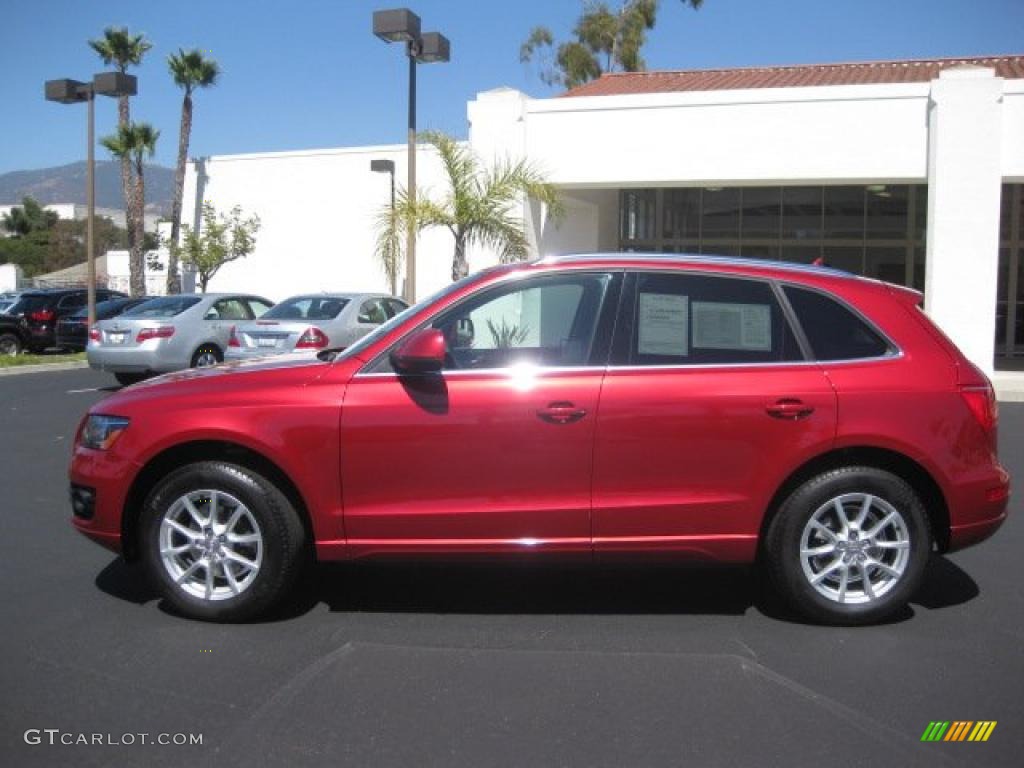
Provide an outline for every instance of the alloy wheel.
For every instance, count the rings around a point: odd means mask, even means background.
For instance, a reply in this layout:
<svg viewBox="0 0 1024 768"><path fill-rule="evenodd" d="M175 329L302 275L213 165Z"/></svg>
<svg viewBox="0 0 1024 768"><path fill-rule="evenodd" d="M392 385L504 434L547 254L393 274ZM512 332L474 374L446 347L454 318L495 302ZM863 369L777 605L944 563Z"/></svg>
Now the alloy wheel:
<svg viewBox="0 0 1024 768"><path fill-rule="evenodd" d="M804 527L800 541L800 559L803 572L811 586L823 597L840 604L862 604L877 601L894 588L904 575L910 560L911 541L907 523L900 511L884 499L868 493L846 493L823 503L811 516Z"/></svg>
<svg viewBox="0 0 1024 768"><path fill-rule="evenodd" d="M172 503L162 517L159 532L159 549L162 565L173 582L188 595L208 601L218 601L235 597L250 587L260 571L263 560L264 542L259 526L252 512L236 497L223 491L205 489L188 492Z"/></svg>

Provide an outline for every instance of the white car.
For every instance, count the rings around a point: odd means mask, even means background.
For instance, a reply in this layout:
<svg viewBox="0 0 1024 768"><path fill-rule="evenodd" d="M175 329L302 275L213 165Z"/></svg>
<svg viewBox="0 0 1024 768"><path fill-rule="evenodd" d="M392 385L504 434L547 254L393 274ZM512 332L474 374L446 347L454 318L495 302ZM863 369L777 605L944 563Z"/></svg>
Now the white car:
<svg viewBox="0 0 1024 768"><path fill-rule="evenodd" d="M225 360L237 360L307 350L315 353L325 348L346 347L407 308L407 304L396 297L384 294L354 293L320 293L294 296L281 302L257 319L239 323L232 329L225 354Z"/></svg>

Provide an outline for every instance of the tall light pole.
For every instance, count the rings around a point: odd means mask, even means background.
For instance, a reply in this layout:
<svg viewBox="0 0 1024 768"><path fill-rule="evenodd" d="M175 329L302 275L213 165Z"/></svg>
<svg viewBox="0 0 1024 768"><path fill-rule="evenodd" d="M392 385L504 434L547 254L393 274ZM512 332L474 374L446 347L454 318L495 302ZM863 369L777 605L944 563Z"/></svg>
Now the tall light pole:
<svg viewBox="0 0 1024 768"><path fill-rule="evenodd" d="M95 285L96 281L94 241L95 197L95 128L94 103L96 94L114 97L135 95L137 91L137 80L135 76L116 72L107 72L94 75L92 82L86 83L68 79L46 81L44 91L46 100L64 104L88 102L87 131L87 225L86 241L87 259L87 302L88 322L90 329L95 321Z"/></svg>
<svg viewBox="0 0 1024 768"><path fill-rule="evenodd" d="M393 226L395 211L395 165L393 160L387 159L371 159L370 168L372 172L383 173L388 173L390 176L390 203L391 221ZM393 295L397 292L397 273L391 274L391 289Z"/></svg>
<svg viewBox="0 0 1024 768"><path fill-rule="evenodd" d="M447 38L438 32L420 33L420 18L408 8L377 11L373 12L373 33L386 42L405 42L409 64L407 194L411 209L415 209L416 199L416 63L448 62L450 58L450 44ZM407 231L405 299L411 304L416 302L416 233L415 222L410 218Z"/></svg>

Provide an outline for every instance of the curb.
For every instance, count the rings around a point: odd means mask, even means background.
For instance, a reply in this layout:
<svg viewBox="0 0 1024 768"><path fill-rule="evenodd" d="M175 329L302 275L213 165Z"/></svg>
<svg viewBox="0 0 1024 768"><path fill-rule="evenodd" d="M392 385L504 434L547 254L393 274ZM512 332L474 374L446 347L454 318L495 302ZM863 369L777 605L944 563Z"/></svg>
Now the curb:
<svg viewBox="0 0 1024 768"><path fill-rule="evenodd" d="M51 363L45 363L32 365L18 366L14 366L6 368L0 368L0 377L6 376L69 370L88 368L88 361L71 361L73 362Z"/></svg>

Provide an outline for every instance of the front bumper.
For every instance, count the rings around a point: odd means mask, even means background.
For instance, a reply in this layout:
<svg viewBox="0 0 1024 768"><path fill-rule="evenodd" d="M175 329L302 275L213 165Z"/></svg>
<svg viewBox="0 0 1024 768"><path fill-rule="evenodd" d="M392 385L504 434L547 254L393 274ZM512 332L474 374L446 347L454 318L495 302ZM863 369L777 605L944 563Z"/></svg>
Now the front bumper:
<svg viewBox="0 0 1024 768"><path fill-rule="evenodd" d="M135 463L122 458L112 451L97 451L76 445L69 470L69 478L71 485L72 524L79 532L110 550L120 553L123 549L122 534L122 517L130 485L139 468Z"/></svg>

